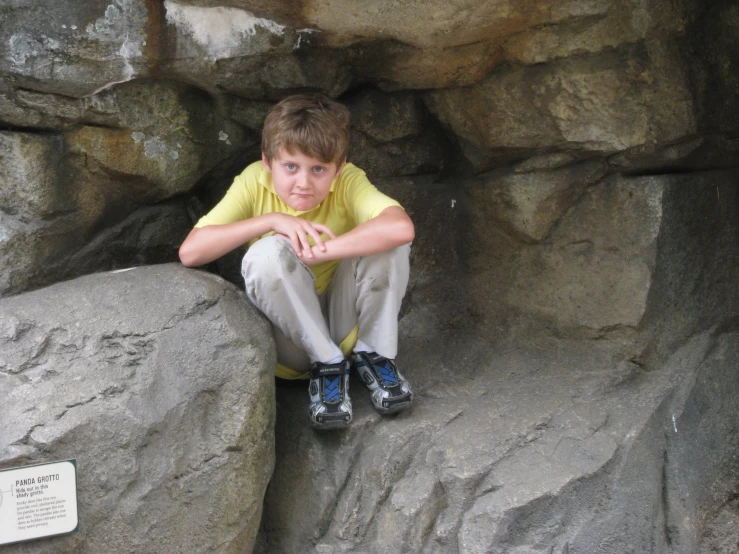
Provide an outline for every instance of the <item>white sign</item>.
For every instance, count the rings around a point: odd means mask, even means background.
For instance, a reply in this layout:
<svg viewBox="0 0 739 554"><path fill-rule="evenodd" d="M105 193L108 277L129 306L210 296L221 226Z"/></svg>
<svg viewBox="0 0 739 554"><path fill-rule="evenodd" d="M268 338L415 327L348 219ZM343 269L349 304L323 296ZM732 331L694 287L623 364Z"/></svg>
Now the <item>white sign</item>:
<svg viewBox="0 0 739 554"><path fill-rule="evenodd" d="M76 459L4 470L0 470L0 545L15 542L68 533L78 529Z"/></svg>

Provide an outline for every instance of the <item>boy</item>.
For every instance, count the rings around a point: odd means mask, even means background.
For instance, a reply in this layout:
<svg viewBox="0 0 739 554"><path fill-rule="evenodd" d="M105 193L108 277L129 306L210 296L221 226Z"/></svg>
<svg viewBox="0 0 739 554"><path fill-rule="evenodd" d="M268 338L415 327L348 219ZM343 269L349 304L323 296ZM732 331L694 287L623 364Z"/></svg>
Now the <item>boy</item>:
<svg viewBox="0 0 739 554"><path fill-rule="evenodd" d="M236 179L221 202L199 221L179 249L181 262L188 267L203 265L246 243L250 244L241 266L248 298L272 321L277 349L277 377L302 378L308 370L311 425L320 429L346 427L353 417L348 383L350 370L353 365L370 391L374 408L381 413L394 413L411 405L413 395L409 385L392 362L397 354L397 317L408 282L410 242L414 239L414 225L400 205L370 184L363 171L346 162L349 142L349 112L345 107L318 93L290 96L273 107L265 120L262 141L262 160L250 165Z"/></svg>

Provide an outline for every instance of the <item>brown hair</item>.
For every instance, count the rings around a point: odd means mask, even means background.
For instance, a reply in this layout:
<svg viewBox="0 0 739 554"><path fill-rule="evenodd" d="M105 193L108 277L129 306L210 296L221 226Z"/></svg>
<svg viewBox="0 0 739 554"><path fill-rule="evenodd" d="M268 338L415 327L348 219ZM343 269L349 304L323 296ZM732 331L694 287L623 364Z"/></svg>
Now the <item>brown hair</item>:
<svg viewBox="0 0 739 554"><path fill-rule="evenodd" d="M297 150L304 155L318 159L325 163L334 163L339 167L347 158L349 142L349 112L346 107L319 93L290 95L271 108L265 120L262 136L262 150L268 161L272 161L282 147L292 154Z"/></svg>

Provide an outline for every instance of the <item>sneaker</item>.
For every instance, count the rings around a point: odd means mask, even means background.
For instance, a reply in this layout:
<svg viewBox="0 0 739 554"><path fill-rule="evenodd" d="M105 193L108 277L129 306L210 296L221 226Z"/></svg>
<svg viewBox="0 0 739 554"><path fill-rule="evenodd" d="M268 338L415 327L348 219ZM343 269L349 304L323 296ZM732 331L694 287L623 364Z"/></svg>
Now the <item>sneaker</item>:
<svg viewBox="0 0 739 554"><path fill-rule="evenodd" d="M309 394L310 398L309 414L312 427L319 429L345 428L352 420L352 406L349 394L349 376L351 365L348 359L335 364L315 363L311 365L310 370Z"/></svg>
<svg viewBox="0 0 739 554"><path fill-rule="evenodd" d="M414 395L409 384L398 371L394 362L376 353L361 352L352 355L352 362L364 383L371 392L371 398L375 410L382 414L394 413L410 406Z"/></svg>

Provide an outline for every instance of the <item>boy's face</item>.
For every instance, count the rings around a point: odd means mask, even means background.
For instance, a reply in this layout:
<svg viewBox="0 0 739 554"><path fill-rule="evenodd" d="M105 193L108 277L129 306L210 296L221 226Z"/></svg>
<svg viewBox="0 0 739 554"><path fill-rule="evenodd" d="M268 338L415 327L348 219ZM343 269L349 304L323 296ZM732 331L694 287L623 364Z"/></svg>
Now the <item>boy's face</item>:
<svg viewBox="0 0 739 554"><path fill-rule="evenodd" d="M266 169L272 173L272 181L276 193L288 206L297 211L308 211L319 205L328 195L333 180L339 176L345 164L339 167L334 163L326 163L314 158L305 155L298 151L292 154L281 148L271 162L262 154L263 163Z"/></svg>

